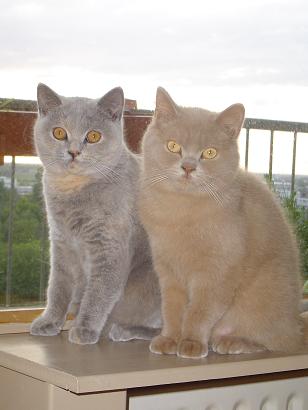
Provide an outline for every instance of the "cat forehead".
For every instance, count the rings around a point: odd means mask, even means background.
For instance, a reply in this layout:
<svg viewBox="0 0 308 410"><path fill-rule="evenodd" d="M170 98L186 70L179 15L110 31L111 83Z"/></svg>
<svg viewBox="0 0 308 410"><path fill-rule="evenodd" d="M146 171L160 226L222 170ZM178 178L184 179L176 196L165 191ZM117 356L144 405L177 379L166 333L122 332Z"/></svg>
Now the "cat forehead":
<svg viewBox="0 0 308 410"><path fill-rule="evenodd" d="M92 114L99 116L99 114L97 108L97 100L79 97L75 97L63 98L62 96L62 101L63 101L62 105L58 107L58 112L61 112L67 115L75 116L79 116L81 114Z"/></svg>
<svg viewBox="0 0 308 410"><path fill-rule="evenodd" d="M212 142L218 143L225 141L225 137L220 128L216 122L218 115L216 112L212 112L201 108L187 108L180 107L179 113L173 121L157 124L161 132L163 139L178 139L178 142L184 144L191 144L199 146L202 146L207 143Z"/></svg>
<svg viewBox="0 0 308 410"><path fill-rule="evenodd" d="M53 124L58 122L60 124L69 126L74 125L87 128L90 124L95 123L100 123L104 121L104 114L98 110L97 105L97 100L88 99L86 98L72 97L66 98L62 97L62 104L54 110L50 110L44 118L44 123L47 125Z"/></svg>

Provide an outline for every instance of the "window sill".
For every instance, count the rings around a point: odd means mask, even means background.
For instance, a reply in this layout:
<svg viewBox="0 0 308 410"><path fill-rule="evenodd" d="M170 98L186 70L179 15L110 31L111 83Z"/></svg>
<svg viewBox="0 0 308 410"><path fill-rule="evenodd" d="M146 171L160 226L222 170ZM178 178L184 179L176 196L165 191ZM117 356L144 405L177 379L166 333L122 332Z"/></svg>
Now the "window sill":
<svg viewBox="0 0 308 410"><path fill-rule="evenodd" d="M43 312L45 308L43 307L36 307L4 308L0 309L0 327L2 324L15 323L30 323L38 316ZM308 294L304 294L302 300L302 311L308 311Z"/></svg>
<svg viewBox="0 0 308 410"><path fill-rule="evenodd" d="M38 316L43 312L44 308L7 308L9 309L0 310L0 324L15 323L29 323L31 322Z"/></svg>
<svg viewBox="0 0 308 410"><path fill-rule="evenodd" d="M0 310L0 334L18 333L22 333L29 332L31 322L43 312L45 308L11 308L11 309ZM72 316L69 315L68 320L64 326L64 330L67 330L72 319Z"/></svg>

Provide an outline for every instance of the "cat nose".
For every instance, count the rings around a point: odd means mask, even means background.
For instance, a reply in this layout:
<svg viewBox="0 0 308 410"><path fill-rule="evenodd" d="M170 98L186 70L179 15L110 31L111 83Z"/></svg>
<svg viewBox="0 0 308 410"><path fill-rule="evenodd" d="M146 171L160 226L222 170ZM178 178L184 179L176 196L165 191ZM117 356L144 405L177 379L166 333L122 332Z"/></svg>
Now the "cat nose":
<svg viewBox="0 0 308 410"><path fill-rule="evenodd" d="M73 160L80 154L80 151L76 150L68 150L69 154L71 155Z"/></svg>
<svg viewBox="0 0 308 410"><path fill-rule="evenodd" d="M192 172L196 170L196 165L191 162L185 162L183 163L182 163L181 167L185 172L187 176Z"/></svg>

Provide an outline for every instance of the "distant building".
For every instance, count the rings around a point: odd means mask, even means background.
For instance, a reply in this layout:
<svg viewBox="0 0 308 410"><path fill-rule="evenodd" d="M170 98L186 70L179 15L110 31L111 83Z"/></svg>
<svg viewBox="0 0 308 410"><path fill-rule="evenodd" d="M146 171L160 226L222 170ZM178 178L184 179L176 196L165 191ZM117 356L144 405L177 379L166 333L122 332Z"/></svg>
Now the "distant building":
<svg viewBox="0 0 308 410"><path fill-rule="evenodd" d="M301 197L297 197L296 199L296 203L298 207L301 207L308 208L308 198Z"/></svg>
<svg viewBox="0 0 308 410"><path fill-rule="evenodd" d="M4 176L0 176L0 181L3 181L3 184L5 188L9 189L11 186L11 179L8 177Z"/></svg>
<svg viewBox="0 0 308 410"><path fill-rule="evenodd" d="M33 191L33 187L30 185L19 185L16 180L15 183L15 188L18 194L21 195L28 195L32 193ZM0 182L2 181L4 186L6 189L10 189L11 187L11 178L4 176L0 176Z"/></svg>
<svg viewBox="0 0 308 410"><path fill-rule="evenodd" d="M303 207L308 209L308 180L306 176L297 176L296 179L295 189L296 197L296 205L299 207ZM291 194L291 182L290 180L291 176L287 175L275 175L273 178L273 183L275 192L280 199L290 198Z"/></svg>
<svg viewBox="0 0 308 410"><path fill-rule="evenodd" d="M33 187L31 186L21 186L17 185L16 188L17 191L19 195L28 195L32 193L33 191Z"/></svg>

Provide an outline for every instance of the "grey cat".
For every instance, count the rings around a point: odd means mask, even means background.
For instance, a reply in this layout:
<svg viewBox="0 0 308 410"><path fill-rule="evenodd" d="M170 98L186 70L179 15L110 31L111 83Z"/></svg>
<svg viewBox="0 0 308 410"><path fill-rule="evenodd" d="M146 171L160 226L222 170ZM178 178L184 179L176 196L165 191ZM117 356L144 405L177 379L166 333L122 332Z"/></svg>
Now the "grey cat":
<svg viewBox="0 0 308 410"><path fill-rule="evenodd" d="M34 131L35 147L44 167L43 184L50 232L51 252L51 269L47 297L47 307L43 314L32 323L31 334L49 336L56 335L61 331L68 312L72 312L76 318L69 332L69 341L80 344L97 343L102 332L114 340L127 340L135 338L150 339L160 326L160 297L157 279L153 270L147 237L138 219L136 207L136 201L139 176L139 158L128 150L123 140L123 128L122 123L124 100L122 88L115 88L98 100L61 97L44 84L38 84L38 102L39 114Z"/></svg>

